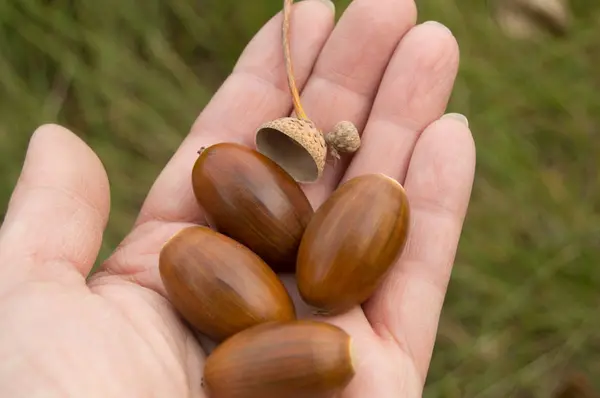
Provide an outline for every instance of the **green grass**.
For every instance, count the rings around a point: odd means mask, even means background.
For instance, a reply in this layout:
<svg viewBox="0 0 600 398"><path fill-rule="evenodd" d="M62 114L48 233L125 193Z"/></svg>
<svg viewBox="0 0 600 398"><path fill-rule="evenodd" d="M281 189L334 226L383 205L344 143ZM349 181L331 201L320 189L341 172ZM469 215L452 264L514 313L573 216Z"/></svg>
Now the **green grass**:
<svg viewBox="0 0 600 398"><path fill-rule="evenodd" d="M599 304L600 170L600 77L600 35L600 2L574 0L575 24L567 38L518 43L505 37L491 20L486 2L479 0L419 0L420 20L437 19L452 28L461 46L461 69L449 110L468 114L477 144L478 167L472 201L444 311L439 336L426 391L426 397L545 397L565 368L576 367L598 378L600 370ZM132 1L8 0L0 3L0 97L4 101L0 111L0 208L4 209L17 177L31 132L41 123L57 120L82 136L102 158L111 180L113 210L100 257L104 259L129 229L148 188L188 130L195 117L230 70L246 42L280 6L280 0L242 2L230 0ZM338 2L338 16L348 0Z"/></svg>

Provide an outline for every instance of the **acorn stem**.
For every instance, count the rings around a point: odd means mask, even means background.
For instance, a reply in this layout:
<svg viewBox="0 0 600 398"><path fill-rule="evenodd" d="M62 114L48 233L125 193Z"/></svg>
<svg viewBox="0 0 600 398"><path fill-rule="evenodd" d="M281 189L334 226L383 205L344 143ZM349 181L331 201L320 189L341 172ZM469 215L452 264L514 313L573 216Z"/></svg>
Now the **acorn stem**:
<svg viewBox="0 0 600 398"><path fill-rule="evenodd" d="M283 11L283 23L282 27L283 45L284 57L288 84L292 97L295 112L298 119L309 120L302 106L299 93L296 84L293 69L290 47L290 27L291 11L293 0L284 0Z"/></svg>

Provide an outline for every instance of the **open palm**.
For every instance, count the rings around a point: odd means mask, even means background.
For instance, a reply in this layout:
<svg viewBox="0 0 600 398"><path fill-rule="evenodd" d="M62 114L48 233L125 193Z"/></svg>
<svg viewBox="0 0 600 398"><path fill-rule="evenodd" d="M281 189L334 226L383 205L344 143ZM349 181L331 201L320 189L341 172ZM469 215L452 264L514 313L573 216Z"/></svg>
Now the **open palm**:
<svg viewBox="0 0 600 398"><path fill-rule="evenodd" d="M153 185L132 231L97 274L85 279L96 258L110 208L107 176L97 156L78 138L60 126L46 125L35 131L0 236L0 397L203 397L201 382L205 351L170 306L158 273L158 251L168 238L185 226L204 222L191 190L190 173L200 147L227 140L252 146L254 129L264 122L290 113L292 104L287 88L280 43L281 13L266 24L245 49L234 70L199 117L189 135ZM364 306L327 320L345 329L354 337L359 353L356 376L345 391L342 398L387 397L420 397L431 357L439 317L473 182L475 150L465 118L443 116L458 68L458 47L449 30L434 22L415 26L416 8L413 0L354 0L334 29L334 14L326 2L311 0L295 4L292 20L292 56L305 110L324 131L341 120L352 120L362 132L363 145L350 164L343 161L329 167L320 182L303 188L316 209L341 182L363 173L382 172L404 183L412 209L411 233L404 254L375 295ZM307 313L299 299L291 276L283 276L302 314Z"/></svg>

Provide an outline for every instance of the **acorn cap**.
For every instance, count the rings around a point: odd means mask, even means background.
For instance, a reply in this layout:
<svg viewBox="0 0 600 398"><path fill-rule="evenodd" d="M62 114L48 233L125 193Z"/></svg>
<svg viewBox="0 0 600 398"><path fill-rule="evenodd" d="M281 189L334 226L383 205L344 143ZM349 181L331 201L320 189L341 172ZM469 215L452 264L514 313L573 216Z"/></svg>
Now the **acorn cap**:
<svg viewBox="0 0 600 398"><path fill-rule="evenodd" d="M307 183L317 181L322 175L326 160L327 148L322 132L318 129L312 121L293 117L285 117L266 122L256 131L255 143L257 151L273 160L298 182Z"/></svg>

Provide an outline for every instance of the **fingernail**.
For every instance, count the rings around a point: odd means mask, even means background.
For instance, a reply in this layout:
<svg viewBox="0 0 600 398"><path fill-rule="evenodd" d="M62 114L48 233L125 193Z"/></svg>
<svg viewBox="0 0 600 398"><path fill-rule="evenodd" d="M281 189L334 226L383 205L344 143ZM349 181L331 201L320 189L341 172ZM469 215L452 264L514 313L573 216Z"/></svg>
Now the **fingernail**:
<svg viewBox="0 0 600 398"><path fill-rule="evenodd" d="M335 5L332 0L317 0L323 3L329 7L334 13L336 9Z"/></svg>
<svg viewBox="0 0 600 398"><path fill-rule="evenodd" d="M440 22L431 20L432 21L429 21L423 22L423 25L430 25L439 27L444 29L448 31L450 31L450 29L448 27L441 23Z"/></svg>
<svg viewBox="0 0 600 398"><path fill-rule="evenodd" d="M468 119L463 115L459 113L448 113L444 115L443 115L441 119L447 118L456 120L468 127L469 125Z"/></svg>

